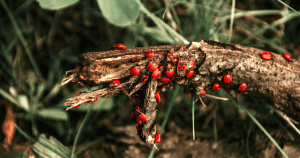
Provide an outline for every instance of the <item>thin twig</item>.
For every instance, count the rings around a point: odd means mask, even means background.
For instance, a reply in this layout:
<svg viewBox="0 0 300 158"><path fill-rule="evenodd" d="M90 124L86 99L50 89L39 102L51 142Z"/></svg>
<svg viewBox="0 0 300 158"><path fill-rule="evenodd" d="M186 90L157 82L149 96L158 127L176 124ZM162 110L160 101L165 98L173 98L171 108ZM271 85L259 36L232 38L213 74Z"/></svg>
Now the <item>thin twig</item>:
<svg viewBox="0 0 300 158"><path fill-rule="evenodd" d="M208 94L204 94L203 96L212 98L220 100L226 100L226 101L230 99L226 98L224 98L215 96Z"/></svg>
<svg viewBox="0 0 300 158"><path fill-rule="evenodd" d="M203 101L201 96L199 94L199 97L198 97L201 102L204 108L205 107L206 108L207 107L205 103Z"/></svg>

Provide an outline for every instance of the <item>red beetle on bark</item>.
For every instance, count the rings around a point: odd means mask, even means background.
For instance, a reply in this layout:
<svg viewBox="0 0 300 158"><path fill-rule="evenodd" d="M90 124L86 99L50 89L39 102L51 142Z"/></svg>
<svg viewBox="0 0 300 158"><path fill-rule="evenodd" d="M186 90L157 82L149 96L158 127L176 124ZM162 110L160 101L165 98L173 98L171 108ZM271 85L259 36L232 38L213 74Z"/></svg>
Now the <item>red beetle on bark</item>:
<svg viewBox="0 0 300 158"><path fill-rule="evenodd" d="M245 83L241 83L238 89L238 91L242 92L246 90L247 88L247 84Z"/></svg>
<svg viewBox="0 0 300 158"><path fill-rule="evenodd" d="M274 56L268 52L263 52L261 56L264 60L265 59L269 60L274 58Z"/></svg>
<svg viewBox="0 0 300 158"><path fill-rule="evenodd" d="M147 75L143 75L141 78L141 83L147 82L149 78Z"/></svg>
<svg viewBox="0 0 300 158"><path fill-rule="evenodd" d="M192 59L186 59L187 70L188 69L192 69L195 65L195 61Z"/></svg>
<svg viewBox="0 0 300 158"><path fill-rule="evenodd" d="M179 59L177 67L177 72L178 76L184 76L186 71L186 64L184 58L179 58Z"/></svg>
<svg viewBox="0 0 300 158"><path fill-rule="evenodd" d="M160 143L161 141L161 137L158 131L156 133L155 139L156 143Z"/></svg>
<svg viewBox="0 0 300 158"><path fill-rule="evenodd" d="M153 57L153 54L155 53L151 52L146 52L144 55L149 58Z"/></svg>
<svg viewBox="0 0 300 158"><path fill-rule="evenodd" d="M137 66L133 67L130 71L130 73L132 76L136 76L141 74L145 69L145 67L143 66Z"/></svg>
<svg viewBox="0 0 300 158"><path fill-rule="evenodd" d="M284 54L283 54L285 58L286 59L290 61L292 60L292 58L290 54L286 53Z"/></svg>
<svg viewBox="0 0 300 158"><path fill-rule="evenodd" d="M189 70L187 74L187 79L193 76L194 72L194 70Z"/></svg>
<svg viewBox="0 0 300 158"><path fill-rule="evenodd" d="M175 66L171 66L173 65L170 63L168 63L166 69L166 73L167 77L171 78L172 77L174 76L175 72Z"/></svg>
<svg viewBox="0 0 300 158"><path fill-rule="evenodd" d="M168 78L164 77L159 81L162 83L166 83L172 81Z"/></svg>
<svg viewBox="0 0 300 158"><path fill-rule="evenodd" d="M118 45L113 45L112 48L114 50L126 50L127 46L126 48L126 45L122 44L116 44Z"/></svg>
<svg viewBox="0 0 300 158"><path fill-rule="evenodd" d="M232 77L228 74L224 76L223 79L225 84L231 84L232 82Z"/></svg>
<svg viewBox="0 0 300 158"><path fill-rule="evenodd" d="M156 100L159 105L161 101L160 93L159 95L160 91L157 91L155 95Z"/></svg>
<svg viewBox="0 0 300 158"><path fill-rule="evenodd" d="M149 63L147 66L147 70L150 72L154 72L158 67L160 63L160 61L157 57L156 59L150 62Z"/></svg>
<svg viewBox="0 0 300 158"><path fill-rule="evenodd" d="M174 58L173 54L169 52L167 55L167 59L165 59L169 62L171 62Z"/></svg>
<svg viewBox="0 0 300 158"><path fill-rule="evenodd" d="M202 95L206 94L206 90L204 90L198 95Z"/></svg>
<svg viewBox="0 0 300 158"><path fill-rule="evenodd" d="M213 86L212 90L220 90L221 89L219 84L217 83L216 82Z"/></svg>
<svg viewBox="0 0 300 158"><path fill-rule="evenodd" d="M98 100L97 99L96 97L94 100L86 102L87 103L93 104L94 103Z"/></svg>
<svg viewBox="0 0 300 158"><path fill-rule="evenodd" d="M161 75L163 71L163 66L161 66L153 72L151 76L152 77L155 79L159 78Z"/></svg>
<svg viewBox="0 0 300 158"><path fill-rule="evenodd" d="M120 85L121 81L120 83L120 80L116 79L112 79L110 83L108 84L112 87L115 87Z"/></svg>
<svg viewBox="0 0 300 158"><path fill-rule="evenodd" d="M147 118L145 114L141 112L139 112L138 115L138 119L142 120L143 122L148 120L147 119Z"/></svg>

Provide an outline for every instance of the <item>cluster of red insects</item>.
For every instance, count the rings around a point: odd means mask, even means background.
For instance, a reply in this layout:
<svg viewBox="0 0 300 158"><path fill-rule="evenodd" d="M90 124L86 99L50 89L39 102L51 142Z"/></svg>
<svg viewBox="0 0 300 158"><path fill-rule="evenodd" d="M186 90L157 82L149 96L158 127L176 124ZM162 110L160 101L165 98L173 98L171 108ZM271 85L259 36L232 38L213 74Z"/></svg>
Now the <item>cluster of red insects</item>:
<svg viewBox="0 0 300 158"><path fill-rule="evenodd" d="M147 119L146 115L142 112L140 111L140 107L138 106L136 106L136 110L132 109L130 115L130 119L136 122L137 123L136 127L137 131L141 125L146 121L147 121ZM156 132L155 141L156 143L160 143L161 139L161 137L158 131ZM140 105L143 109L143 104L140 98L141 97L136 96L135 99L139 104L142 104ZM140 141L144 142L146 142L141 139L140 135L139 134Z"/></svg>
<svg viewBox="0 0 300 158"><path fill-rule="evenodd" d="M174 76L176 67L175 66L177 63L177 72L178 76L185 76L186 66L189 65L189 69L190 68L194 67L195 63L193 59L189 59L185 60L182 58L177 59L176 57L175 60L173 54L169 52L167 55L167 59L166 60L172 63L168 63L166 67L166 77L161 78L160 81L162 83L166 83L172 81L168 78L170 78ZM155 79L159 78L162 74L164 70L163 66L160 66L160 60L157 58L152 61L148 63L147 67L147 71L152 72L151 77ZM131 76L135 76L139 75L145 70L145 66L135 66L137 67L133 67L130 71ZM193 76L194 72L195 71L191 69L187 71L187 79ZM144 74L141 78L141 82L146 82L149 78L149 76L145 75ZM154 52L148 52L144 54L145 56L150 58L153 57Z"/></svg>
<svg viewBox="0 0 300 158"><path fill-rule="evenodd" d="M263 52L261 56L263 59L269 60L274 58L274 55L273 55L268 52ZM286 59L289 61L293 60L292 59L291 55L287 54L289 53L284 53L283 55L285 58Z"/></svg>
<svg viewBox="0 0 300 158"><path fill-rule="evenodd" d="M174 58L173 54L169 52L166 58L167 62L166 71L166 77L161 78L160 81L162 83L167 83L171 81L169 78L173 77L175 73L175 69L177 68L177 75L181 77L185 75L186 70L188 70L186 77L186 79L190 78L194 75L194 70L192 69L195 65L195 61L192 59ZM162 74L164 70L163 66L161 66L160 60L157 58L147 64L147 70L152 73L151 77L155 79L159 78ZM140 107L136 106L135 110L132 110L130 114L130 119L137 122L136 129L139 129L139 126L143 124L147 119L146 115L140 111ZM130 75L135 76L139 75L145 70L145 66L134 66L130 71ZM125 50L127 45L121 44L113 45L112 48L114 50ZM268 52L263 52L261 56L264 59L269 60L274 58L274 56ZM232 83L232 77L228 74L223 77L224 83L228 85ZM121 84L120 80L116 79L112 79L110 83L109 82L110 87L115 87ZM238 88L238 92L244 92L247 88L247 84L242 82ZM156 100L159 105L161 101L160 92L161 91L157 91L155 95ZM214 83L212 89L213 91L221 89L219 83ZM161 141L161 137L158 131L157 132L155 138L156 143L159 143ZM147 82L150 77L144 74L141 78L141 82ZM146 52L144 55L149 58L152 58L154 53L152 52ZM292 60L291 56L286 53L282 55L289 61ZM140 97L136 97L136 101L141 104L142 109L143 107ZM206 94L205 89L198 95L202 95ZM95 103L97 100L97 98L94 99L96 100L87 102L85 103ZM80 104L75 107L75 108L79 108ZM78 96L82 93L80 92L76 95ZM189 92L184 92L187 93ZM140 139L142 142L141 138Z"/></svg>

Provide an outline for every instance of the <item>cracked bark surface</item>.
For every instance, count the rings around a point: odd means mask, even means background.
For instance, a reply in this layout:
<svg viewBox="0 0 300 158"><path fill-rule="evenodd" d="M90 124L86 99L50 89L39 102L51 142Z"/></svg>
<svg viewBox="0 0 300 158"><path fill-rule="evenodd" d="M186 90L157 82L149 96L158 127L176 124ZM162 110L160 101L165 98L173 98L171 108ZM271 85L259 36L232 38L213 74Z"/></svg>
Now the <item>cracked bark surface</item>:
<svg viewBox="0 0 300 158"><path fill-rule="evenodd" d="M246 95L250 95L258 100L266 102L283 112L293 119L300 120L300 63L294 60L288 61L281 55L270 52L275 58L270 60L262 59L261 55L264 51L256 48L243 46L232 44L228 44L212 41L200 41L201 46L192 44L161 46L155 46L144 48L136 48L125 50L118 50L110 51L85 53L79 56L80 62L76 69L67 71L69 75L63 80L61 85L71 82L77 82L86 87L92 87L100 84L104 84L104 88L99 90L91 91L83 93L79 96L68 99L65 104L70 109L77 105L97 98L114 96L122 93L129 96L133 95L136 91L146 91L145 98L145 114L149 119L139 133L145 136L149 135L154 127L156 112L157 104L153 100L153 93L154 89L161 90L167 87L171 89L174 84L178 84L183 85L192 93L200 94L204 88L206 90L211 90L214 83L219 83L221 88L228 88L237 91L240 83L246 83L248 88L242 93ZM156 58L160 59L161 65L165 67L169 63L165 60L168 52L173 52L174 58L185 57L183 58L195 60L195 67L191 68L195 71L194 76L186 80L185 76L182 77L177 75L171 78L171 82L165 83L158 82L161 78L166 76L165 71L160 78L156 79L150 78L151 73L146 70L137 76L131 76L129 72L135 66L144 65L146 68L148 63ZM107 85L112 79L118 79L122 82L119 86L111 88ZM223 82L223 76L229 73L232 77L232 82L229 86ZM145 83L140 83L140 79L142 75L149 75L149 80ZM144 52L154 52L153 58L148 58L144 56Z"/></svg>
<svg viewBox="0 0 300 158"><path fill-rule="evenodd" d="M156 125L156 118L158 109L158 105L156 100L155 95L157 87L157 80L153 78L151 78L151 80L148 84L148 86L146 90L144 102L144 108L140 111L144 112L147 117L147 121L143 124L142 124L141 128L138 129L138 134L141 138L141 139L146 141L146 143L153 144L155 143L155 135L157 130Z"/></svg>

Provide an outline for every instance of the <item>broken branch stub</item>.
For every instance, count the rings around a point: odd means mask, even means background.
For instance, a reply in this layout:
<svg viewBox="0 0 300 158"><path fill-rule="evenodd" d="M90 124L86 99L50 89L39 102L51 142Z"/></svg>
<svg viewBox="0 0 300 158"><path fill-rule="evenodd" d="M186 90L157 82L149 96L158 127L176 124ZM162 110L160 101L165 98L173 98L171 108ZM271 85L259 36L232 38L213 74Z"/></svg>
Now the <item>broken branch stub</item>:
<svg viewBox="0 0 300 158"><path fill-rule="evenodd" d="M124 94L130 96L139 91L147 91L145 95L145 112L148 118L154 118L156 104L153 100L153 90L152 85L158 91L165 90L167 86L171 89L174 84L184 85L189 92L200 95L204 90L209 93L222 88L236 91L243 94L252 96L259 100L266 102L285 113L289 117L296 120L300 120L300 63L294 60L288 60L281 55L270 52L268 53L272 58L261 57L265 51L256 48L218 42L212 41L202 41L198 42L193 42L189 44L147 47L124 50L117 50L101 52L91 52L80 55L80 63L74 70L67 71L68 76L63 80L61 86L71 82L79 82L82 86L91 87L102 84L104 88L99 90L86 92L79 96L68 99L65 105L72 108L81 103L93 100L96 97L109 97L123 93ZM151 119L143 126L149 128L140 134L146 136L153 128L155 119ZM154 60L152 68L160 67L159 71L149 72L147 66ZM133 77L129 70L137 66L143 67L146 69L137 69L136 75ZM110 87L109 83L114 79L119 80L121 84L115 87ZM228 74L231 78L230 82L224 83L223 77ZM149 56L143 55L148 52L153 52L153 57ZM148 77L148 80L142 83L142 77ZM189 78L186 77L188 72L195 72L190 74ZM169 71L169 77L165 72ZM167 54L170 55L167 61ZM171 62L170 58L174 58ZM150 115L149 109L152 113ZM155 62L159 60L159 63Z"/></svg>

